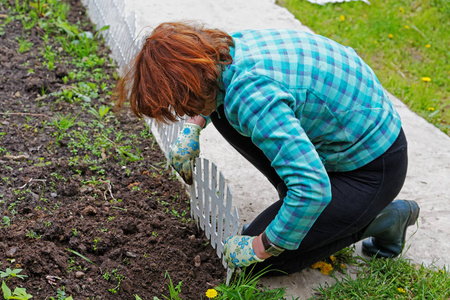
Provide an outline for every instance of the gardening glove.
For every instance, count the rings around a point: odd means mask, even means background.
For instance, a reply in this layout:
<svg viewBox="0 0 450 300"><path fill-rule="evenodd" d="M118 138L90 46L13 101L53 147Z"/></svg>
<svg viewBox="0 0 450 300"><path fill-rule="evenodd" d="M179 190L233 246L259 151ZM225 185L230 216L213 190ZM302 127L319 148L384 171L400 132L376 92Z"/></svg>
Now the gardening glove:
<svg viewBox="0 0 450 300"><path fill-rule="evenodd" d="M193 181L192 176L192 171L190 162L195 160L199 155L200 151L199 144L199 137L202 127L198 125L189 123L185 123L182 128L175 143L171 148L169 154L169 160L171 165L179 174L187 184L191 185Z"/></svg>
<svg viewBox="0 0 450 300"><path fill-rule="evenodd" d="M251 264L264 261L264 260L257 257L253 249L252 241L257 237L247 236L238 235L229 237L225 242L223 251L225 258L226 262L230 268L241 267L245 267Z"/></svg>

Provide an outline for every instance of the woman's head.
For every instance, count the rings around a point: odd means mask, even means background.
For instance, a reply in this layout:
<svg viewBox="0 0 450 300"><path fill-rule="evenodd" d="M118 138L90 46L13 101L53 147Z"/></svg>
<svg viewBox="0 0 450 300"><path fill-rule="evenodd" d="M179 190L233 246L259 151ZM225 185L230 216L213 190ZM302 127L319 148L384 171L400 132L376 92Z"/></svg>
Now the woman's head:
<svg viewBox="0 0 450 300"><path fill-rule="evenodd" d="M224 32L216 29L205 29L201 26L184 23L162 23L147 38L141 50L131 64L124 77L119 80L116 89L117 102L116 107L121 108L129 97L132 111L140 118L144 115L162 122L173 122L180 116L186 115L191 116L198 115L215 103L218 90L218 79L222 66L231 63L232 59L229 53L229 47L233 45L232 38Z"/></svg>

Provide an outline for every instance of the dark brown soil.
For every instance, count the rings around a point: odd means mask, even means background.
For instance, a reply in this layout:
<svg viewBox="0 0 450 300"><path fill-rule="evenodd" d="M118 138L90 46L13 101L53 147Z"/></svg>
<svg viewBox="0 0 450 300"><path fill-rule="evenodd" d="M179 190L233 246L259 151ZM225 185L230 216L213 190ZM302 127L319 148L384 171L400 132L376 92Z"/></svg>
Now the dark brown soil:
<svg viewBox="0 0 450 300"><path fill-rule="evenodd" d="M61 101L51 94L77 85L76 80L62 81L76 66L71 65L69 56L56 62L53 71L44 65L42 56L43 42L42 30L37 26L27 32L23 29L21 20L13 20L0 30L0 220L0 270L23 268L20 274L28 277L8 279L7 284L12 289L18 286L25 288L36 299L57 299L57 290L64 290L75 299L135 299L134 294L146 300L168 294L166 270L176 286L182 280L181 299L201 299L205 291L223 281L225 272L215 253L195 224L189 220L189 202L183 187L166 168L165 158L143 122L134 117L127 111L116 117L112 116L99 122L84 103ZM79 23L87 30L92 30L80 1L70 1L71 9L66 18L72 23ZM98 89L99 96L92 99L89 105L97 110L102 105L110 106L110 88L104 91ZM74 125L62 135L55 124L62 116L77 116ZM113 67L105 63L103 70L110 77L101 79L110 87L114 86ZM31 49L21 54L18 53L20 37L33 43ZM0 25L11 15L8 7L0 1ZM133 161L128 154L120 155L119 149L126 149L143 159ZM105 56L109 50L101 45L98 52ZM107 145L97 145L104 140L115 141ZM51 49L61 52L56 42ZM93 77L87 82L98 82Z"/></svg>

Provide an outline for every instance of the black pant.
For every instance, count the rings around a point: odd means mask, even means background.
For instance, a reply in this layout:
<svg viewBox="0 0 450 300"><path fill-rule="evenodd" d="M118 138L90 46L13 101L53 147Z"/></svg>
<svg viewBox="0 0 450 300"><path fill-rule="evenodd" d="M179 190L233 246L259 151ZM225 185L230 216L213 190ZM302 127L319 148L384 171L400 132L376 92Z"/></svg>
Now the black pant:
<svg viewBox="0 0 450 300"><path fill-rule="evenodd" d="M347 172L329 172L328 175L331 181L332 197L331 201L321 214L301 243L297 250L287 250L277 257L272 257L256 265L254 272L270 265L272 269L277 269L289 273L297 272L315 263L360 240L365 230L370 223L399 193L405 180L408 161L407 156L407 144L403 129L394 144L382 155L368 164L358 169ZM278 191L280 199L262 212L255 219L243 234L253 236L261 234L275 217L280 209L287 191L286 186L270 164L269 160L259 148L255 146L249 137L242 136L228 122L223 112L223 106L211 115L211 120L216 128L232 146L265 175Z"/></svg>

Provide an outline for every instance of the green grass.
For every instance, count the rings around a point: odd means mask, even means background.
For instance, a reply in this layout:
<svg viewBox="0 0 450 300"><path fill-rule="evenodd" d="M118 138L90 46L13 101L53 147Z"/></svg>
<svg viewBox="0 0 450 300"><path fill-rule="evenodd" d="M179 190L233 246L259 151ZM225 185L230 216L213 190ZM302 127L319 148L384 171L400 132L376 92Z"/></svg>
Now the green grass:
<svg viewBox="0 0 450 300"><path fill-rule="evenodd" d="M409 108L446 133L450 135L450 65L449 60L450 52L449 48L450 34L450 0L371 0L371 6L361 1L354 1L321 6L300 0L279 0L279 4L284 6L295 15L297 19L317 33L332 39L344 45L354 48L361 57L373 68L383 86L406 104Z"/></svg>
<svg viewBox="0 0 450 300"><path fill-rule="evenodd" d="M327 283L316 288L314 295L308 300L349 299L429 299L438 300L450 299L450 272L445 268L440 268L432 266L417 265L408 260L401 257L392 259L366 259L354 255L355 246L344 249L332 256L331 260L326 260L322 263L330 264L332 272L324 272L319 268L311 267L324 274L329 274L337 282L331 285ZM206 292L206 298L222 299L226 300L231 299L268 299L279 300L283 299L298 300L299 298L287 295L285 288L268 289L259 284L259 278L267 272L263 270L257 274L249 275L244 268L241 272L236 272L230 284L222 283ZM173 300L180 299L178 295L181 291L182 281L175 287L173 283L169 281L170 296L163 296L163 298ZM347 274L339 280L336 276L336 272ZM353 270L349 272L346 266L353 266ZM346 267L342 268L345 263Z"/></svg>
<svg viewBox="0 0 450 300"><path fill-rule="evenodd" d="M366 260L364 264L359 268L355 280L348 275L333 285L320 286L317 290L319 295L310 299L431 299L435 300L442 299L450 299L450 275L448 270L435 267L425 267L422 265L415 265L408 260L401 258L396 259L380 259Z"/></svg>

